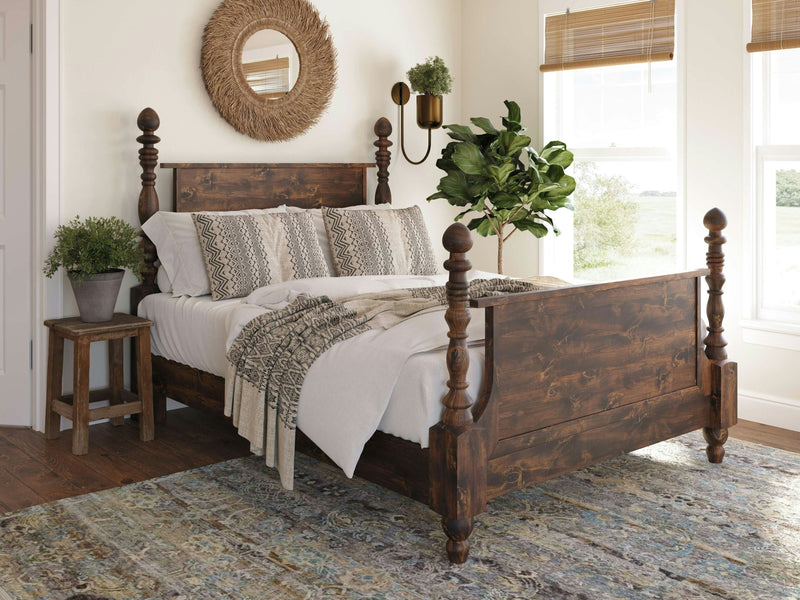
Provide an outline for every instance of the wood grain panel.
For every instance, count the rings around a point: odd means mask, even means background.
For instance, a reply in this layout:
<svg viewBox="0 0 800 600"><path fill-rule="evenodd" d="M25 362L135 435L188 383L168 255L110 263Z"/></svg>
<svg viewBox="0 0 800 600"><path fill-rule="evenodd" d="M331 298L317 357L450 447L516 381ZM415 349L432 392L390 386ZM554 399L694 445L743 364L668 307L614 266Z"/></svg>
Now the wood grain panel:
<svg viewBox="0 0 800 600"><path fill-rule="evenodd" d="M560 475L697 429L710 419L710 403L698 387L688 389L619 408L601 415L611 417L606 424L599 427L591 427L577 434L581 428L580 421L597 419L596 415L585 417L576 423L566 423L543 443L489 460L488 491L490 497L497 497L510 492ZM575 427L576 435L570 435L569 427Z"/></svg>
<svg viewBox="0 0 800 600"><path fill-rule="evenodd" d="M305 208L314 208L324 206L339 207L366 204L366 170L374 164L306 164L276 163L272 164L165 164L161 167L174 167L174 208L175 212L188 212L206 210L238 210L275 207L284 204Z"/></svg>
<svg viewBox="0 0 800 600"><path fill-rule="evenodd" d="M164 392L166 396L193 408L201 409L215 414L222 415L224 406L224 379L215 375L195 369L189 366L166 359L160 356L151 356L154 385Z"/></svg>
<svg viewBox="0 0 800 600"><path fill-rule="evenodd" d="M494 306L492 339L495 365L494 395L500 402L498 415L499 439L509 438L563 421L577 418L693 386L697 383L696 287L694 278L672 279L665 281L651 280L635 286L614 287L568 296L543 293L533 302Z"/></svg>

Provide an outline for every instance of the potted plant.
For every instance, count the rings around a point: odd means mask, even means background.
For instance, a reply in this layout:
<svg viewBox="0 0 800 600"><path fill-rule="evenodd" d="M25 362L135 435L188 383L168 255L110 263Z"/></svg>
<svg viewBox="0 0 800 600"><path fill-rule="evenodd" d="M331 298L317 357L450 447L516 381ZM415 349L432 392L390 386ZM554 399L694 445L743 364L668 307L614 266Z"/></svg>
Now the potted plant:
<svg viewBox="0 0 800 600"><path fill-rule="evenodd" d="M572 209L567 198L575 189L575 180L564 171L573 162L573 155L562 141L551 141L538 153L530 146L531 138L523 134L525 129L521 123L521 110L516 102L505 100L508 115L502 119L503 129L497 130L487 118L472 118L471 122L484 132L476 135L469 126L455 125L444 126L453 140L442 151L442 156L435 164L447 174L440 181L436 192L427 199L445 198L451 204L465 209L455 217L459 220L471 213L475 213L467 226L482 236L496 235L498 239L498 272L503 274L503 243L518 230L530 232L538 238L544 237L551 230L560 233L547 213L564 207ZM527 161L522 160L523 153L527 156Z"/></svg>
<svg viewBox="0 0 800 600"><path fill-rule="evenodd" d="M420 63L411 68L407 73L411 89L418 94L417 99L417 122L420 127L428 129L434 129L440 127L443 122L442 96L451 92L453 80L448 68L440 57L436 56L427 59L424 63Z"/></svg>
<svg viewBox="0 0 800 600"><path fill-rule="evenodd" d="M129 269L140 280L144 257L143 249L139 245L139 230L117 217L98 218L90 217L82 221L78 216L68 223L57 228L55 234L56 243L45 262L44 272L47 277L52 277L60 266L64 268L71 283L82 320L86 322L102 322L111 320L125 268Z"/></svg>

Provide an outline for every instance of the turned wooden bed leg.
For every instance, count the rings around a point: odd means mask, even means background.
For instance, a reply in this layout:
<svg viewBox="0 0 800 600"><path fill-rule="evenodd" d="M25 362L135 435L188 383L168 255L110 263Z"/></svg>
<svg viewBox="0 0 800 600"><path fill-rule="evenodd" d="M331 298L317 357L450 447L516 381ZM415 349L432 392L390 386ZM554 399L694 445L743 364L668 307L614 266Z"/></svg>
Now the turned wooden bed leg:
<svg viewBox="0 0 800 600"><path fill-rule="evenodd" d="M713 429L707 427L702 430L704 438L708 444L706 452L709 462L717 464L721 463L724 457L725 453L724 445L728 438L728 428Z"/></svg>
<svg viewBox="0 0 800 600"><path fill-rule="evenodd" d="M463 563L467 559L470 545L468 539L472 531L472 517L486 509L487 464L485 431L473 423L472 401L468 394L466 377L469 364L467 344L467 327L469 323L469 286L466 273L472 268L465 254L473 245L468 229L459 223L450 226L444 234L443 243L451 258L444 263L450 274L447 287L448 306L445 317L448 324L450 341L447 354L448 382L449 391L442 400L444 407L441 421L430 429L430 459L431 507L443 516L442 525L448 539L446 546L448 558L453 563Z"/></svg>
<svg viewBox="0 0 800 600"><path fill-rule="evenodd" d="M453 563L458 564L465 562L468 556L470 546L468 539L472 532L473 526L472 518L464 519L449 519L443 516L442 521L442 527L448 538L446 545L446 549L449 560Z"/></svg>
<svg viewBox="0 0 800 600"><path fill-rule="evenodd" d="M391 158L391 152L387 149L393 144L388 138L392 132L392 126L390 121L386 117L382 117L376 121L374 128L374 132L378 139L373 143L378 149L376 152L377 176L378 181L375 196L375 204L392 204L391 191L388 183L389 173L388 169Z"/></svg>
<svg viewBox="0 0 800 600"><path fill-rule="evenodd" d="M723 273L724 257L722 246L727 241L721 232L727 225L726 216L715 207L704 216L704 225L710 231L704 242L708 243L707 264L710 272L706 279L709 295L707 304L708 334L704 340L705 354L709 361L709 385L711 404L710 426L703 428L703 435L708 444L706 451L708 459L712 463L721 463L725 454L724 445L728 438L728 428L737 422L737 364L727 360L726 341L723 336L724 329L722 323L724 316L724 309L722 298L725 277Z"/></svg>
<svg viewBox="0 0 800 600"><path fill-rule="evenodd" d="M164 424L167 419L167 412L166 408L167 404L167 399L164 387L160 382L154 381L152 393L153 395L154 422L158 424Z"/></svg>

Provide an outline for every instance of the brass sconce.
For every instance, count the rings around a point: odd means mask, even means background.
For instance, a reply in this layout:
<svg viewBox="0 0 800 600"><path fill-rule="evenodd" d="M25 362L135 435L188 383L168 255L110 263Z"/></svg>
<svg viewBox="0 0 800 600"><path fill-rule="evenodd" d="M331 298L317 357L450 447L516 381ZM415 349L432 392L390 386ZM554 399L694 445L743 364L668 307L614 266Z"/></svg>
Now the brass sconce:
<svg viewBox="0 0 800 600"><path fill-rule="evenodd" d="M431 131L440 127L443 123L443 104L442 97L429 94L423 94L417 95L417 123L419 127L428 131L428 143L426 153L420 161L413 161L407 156L404 146L404 107L410 99L410 89L404 82L397 82L392 89L391 95L393 102L399 106L400 120L400 146L403 155L408 162L415 165L420 164L426 160L430 153L431 147Z"/></svg>

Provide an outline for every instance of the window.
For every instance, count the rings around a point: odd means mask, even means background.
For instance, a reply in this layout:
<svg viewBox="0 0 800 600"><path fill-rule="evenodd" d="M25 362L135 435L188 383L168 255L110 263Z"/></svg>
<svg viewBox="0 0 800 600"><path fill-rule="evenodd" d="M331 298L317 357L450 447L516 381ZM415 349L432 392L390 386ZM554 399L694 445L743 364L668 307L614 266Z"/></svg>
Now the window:
<svg viewBox="0 0 800 600"><path fill-rule="evenodd" d="M242 67L248 85L258 94L270 99L276 99L284 96L290 91L289 78L289 57L277 57L272 59L243 63Z"/></svg>
<svg viewBox="0 0 800 600"><path fill-rule="evenodd" d="M755 260L756 318L760 320L800 323L800 123L797 118L800 107L800 49L753 53L752 83L753 87L753 132L755 164Z"/></svg>
<svg viewBox="0 0 800 600"><path fill-rule="evenodd" d="M565 142L575 155L573 173L579 186L573 195L574 213L565 215L557 214L563 235L543 251L552 257L545 257L544 266L546 272L581 280L597 281L636 277L674 271L682 265L683 258L678 241L683 238L678 227L682 204L677 158L678 114L677 64L671 59L672 29L674 2L658 2L660 18L669 25L670 44L666 44L663 26L656 38L660 40L661 62L648 62L649 53L639 53L637 63L616 57L613 61L597 61L603 65L565 70L542 67L544 141L557 139ZM651 12L653 4L639 2L621 6L639 7ZM576 21L577 12L568 17Z"/></svg>

